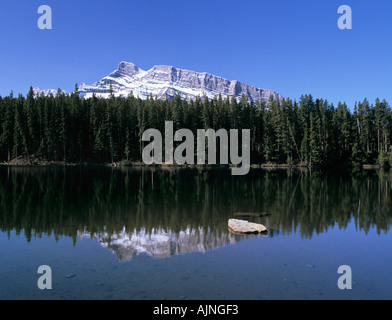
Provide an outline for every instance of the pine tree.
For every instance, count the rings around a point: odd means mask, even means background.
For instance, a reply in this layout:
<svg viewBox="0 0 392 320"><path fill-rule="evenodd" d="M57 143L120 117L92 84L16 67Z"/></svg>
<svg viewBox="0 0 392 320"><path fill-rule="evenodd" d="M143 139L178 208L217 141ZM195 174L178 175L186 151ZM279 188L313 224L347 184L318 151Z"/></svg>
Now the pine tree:
<svg viewBox="0 0 392 320"><path fill-rule="evenodd" d="M65 104L65 99L64 95L60 89L58 89L57 93L56 106L56 110L58 110L59 114L59 118L58 135L60 143L62 147L63 161L67 163L67 136L68 132L67 127L67 123L69 122L68 117L68 111Z"/></svg>
<svg viewBox="0 0 392 320"><path fill-rule="evenodd" d="M26 149L30 150L34 155L36 152L38 147L37 134L36 130L37 126L37 114L35 105L34 92L32 87L30 87L30 89L24 104L24 107L27 119L28 135L28 148Z"/></svg>
<svg viewBox="0 0 392 320"><path fill-rule="evenodd" d="M14 117L13 111L14 113L11 97L6 97L3 101L3 106L1 125L2 130L0 139L2 145L4 149L4 153L6 157L6 161L9 163L11 159L13 147L13 121Z"/></svg>
<svg viewBox="0 0 392 320"><path fill-rule="evenodd" d="M319 136L317 130L318 124L318 120L316 116L312 113L310 115L310 137L309 141L310 153L310 166L317 166L321 164L321 154L320 149Z"/></svg>

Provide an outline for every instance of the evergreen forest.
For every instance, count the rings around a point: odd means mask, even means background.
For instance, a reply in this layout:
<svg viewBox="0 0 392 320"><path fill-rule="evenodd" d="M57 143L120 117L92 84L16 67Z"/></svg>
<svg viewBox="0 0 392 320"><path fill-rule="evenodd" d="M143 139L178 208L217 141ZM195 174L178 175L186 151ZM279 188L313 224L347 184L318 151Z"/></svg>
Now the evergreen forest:
<svg viewBox="0 0 392 320"><path fill-rule="evenodd" d="M0 97L0 163L9 163L15 159L24 159L29 162L35 157L47 161L71 163L127 163L140 162L143 148L148 143L141 140L143 132L150 128L158 129L163 133L165 129L165 121L173 121L175 130L186 128L192 130L195 136L198 129L251 129L251 164L283 164L297 166L320 167L361 167L365 165L388 166L392 164L392 111L387 101L378 99L372 103L366 99L352 106L339 102L336 106L323 99L316 99L310 95L302 95L298 101L287 98L280 101L272 99L251 104L245 96L239 101L233 98L199 98L189 101L176 97L172 99L160 100L151 97L145 101L131 95L127 97L115 97L112 92L109 98L105 99L94 96L88 99L79 96L76 85L75 92L65 95L60 89L55 96L35 95L32 87L26 97L20 94L16 97L12 92L6 97Z"/></svg>

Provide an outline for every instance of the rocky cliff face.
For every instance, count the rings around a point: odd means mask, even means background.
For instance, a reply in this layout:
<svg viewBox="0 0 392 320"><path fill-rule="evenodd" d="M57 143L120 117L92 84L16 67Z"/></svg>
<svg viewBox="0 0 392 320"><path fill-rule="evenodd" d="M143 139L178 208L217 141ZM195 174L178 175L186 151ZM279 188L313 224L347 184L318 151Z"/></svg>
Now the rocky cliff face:
<svg viewBox="0 0 392 320"><path fill-rule="evenodd" d="M178 95L182 98L188 100L206 96L211 99L220 95L224 98L229 97L235 97L238 101L244 95L248 97L251 102L261 101L267 101L271 95L276 99L284 98L279 94L270 90L258 88L244 84L238 81L232 81L213 75L206 73L202 73L161 65L155 66L147 71L142 70L132 63L126 62L121 62L116 70L99 81L91 85L81 84L79 90L81 95L87 98L91 97L95 93L96 96L109 97L111 87L115 96L127 96L131 94L144 100L150 96L160 99L171 99Z"/></svg>

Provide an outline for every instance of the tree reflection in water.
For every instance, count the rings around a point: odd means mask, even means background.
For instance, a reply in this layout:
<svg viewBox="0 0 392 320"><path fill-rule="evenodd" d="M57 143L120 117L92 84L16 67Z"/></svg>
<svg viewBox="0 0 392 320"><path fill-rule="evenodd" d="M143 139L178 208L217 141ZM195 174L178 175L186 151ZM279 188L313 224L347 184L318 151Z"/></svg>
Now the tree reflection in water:
<svg viewBox="0 0 392 320"><path fill-rule="evenodd" d="M332 227L346 228L350 222L354 221L357 229L366 233L373 227L379 233L388 232L392 223L391 214L392 203L391 190L392 172L367 171L356 174L325 174L303 171L268 171L253 168L247 176L233 177L228 169L181 169L81 167L51 168L1 167L0 172L0 229L10 234L14 229L17 234L24 234L28 242L31 238L53 235L57 238L64 236L72 237L75 245L79 237L91 237L115 251L118 259L129 259L140 253L147 253L155 257L163 257L191 251L208 251L249 237L231 235L227 228L228 219L232 218L235 212L264 212L266 216L246 218L252 221L265 224L268 228L270 237L297 232L304 238L310 238L316 234L327 232Z"/></svg>

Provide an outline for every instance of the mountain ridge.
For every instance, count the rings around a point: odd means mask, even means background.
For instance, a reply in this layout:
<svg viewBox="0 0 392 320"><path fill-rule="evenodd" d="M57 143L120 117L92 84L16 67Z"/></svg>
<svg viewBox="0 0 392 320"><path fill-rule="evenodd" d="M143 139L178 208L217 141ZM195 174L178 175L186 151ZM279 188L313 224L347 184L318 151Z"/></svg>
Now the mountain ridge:
<svg viewBox="0 0 392 320"><path fill-rule="evenodd" d="M183 99L188 100L193 100L197 97L205 97L212 99L220 95L224 98L233 97L239 101L243 96L247 96L250 102L265 101L269 101L271 94L274 99L282 100L284 96L274 91L245 84L237 80L228 80L222 77L205 72L198 72L167 65L156 65L148 70L143 70L131 62L121 61L116 70L91 85L81 83L78 89L80 96L87 98L91 98L94 94L99 97L108 98L112 92L114 96L121 96L126 97L131 94L144 100L151 96L158 99L172 99L178 95ZM56 90L43 90L35 88L35 93L56 94Z"/></svg>

